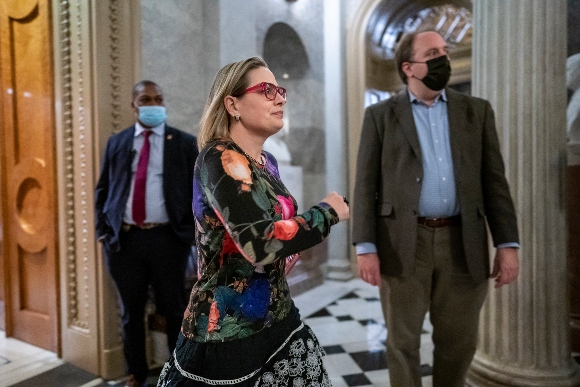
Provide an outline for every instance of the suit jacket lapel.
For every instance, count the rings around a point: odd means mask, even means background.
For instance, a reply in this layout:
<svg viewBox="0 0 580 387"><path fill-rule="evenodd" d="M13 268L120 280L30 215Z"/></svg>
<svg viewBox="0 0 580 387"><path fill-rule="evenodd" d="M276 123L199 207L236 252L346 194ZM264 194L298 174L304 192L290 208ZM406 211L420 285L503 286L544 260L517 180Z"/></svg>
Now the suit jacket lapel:
<svg viewBox="0 0 580 387"><path fill-rule="evenodd" d="M446 89L446 93L448 101L447 107L448 111L449 133L453 165L455 173L456 181L459 181L461 162L461 150L462 152L464 142L468 140L464 138L464 132L463 132L467 125L467 119L465 110L465 106L457 93L450 89Z"/></svg>
<svg viewBox="0 0 580 387"><path fill-rule="evenodd" d="M406 90L397 95L397 99L393 109L400 124L401 128L414 152L420 160L421 158L421 151L420 144L415 124L411 106L410 97Z"/></svg>
<svg viewBox="0 0 580 387"><path fill-rule="evenodd" d="M167 186L170 182L174 181L173 174L175 170L175 163L174 157L179 153L177 147L177 143L175 139L175 130L171 127L166 124L165 129L163 163L163 188L166 201L166 205L169 207L172 198L167 195L173 191Z"/></svg>
<svg viewBox="0 0 580 387"><path fill-rule="evenodd" d="M133 150L133 141L135 130L135 126L123 131L115 137L118 145L116 152L112 157L111 172L115 180L115 193L114 198L108 199L112 201L111 206L113 208L107 216L110 224L115 232L115 240L118 236L125 211L127 201L129 197L131 181L131 164L136 154Z"/></svg>
<svg viewBox="0 0 580 387"><path fill-rule="evenodd" d="M133 151L133 146L135 131L135 126L131 126L131 130L124 132L127 137L122 140L123 146L121 150L122 154L120 159L124 159L127 160L128 170L130 170L136 152Z"/></svg>

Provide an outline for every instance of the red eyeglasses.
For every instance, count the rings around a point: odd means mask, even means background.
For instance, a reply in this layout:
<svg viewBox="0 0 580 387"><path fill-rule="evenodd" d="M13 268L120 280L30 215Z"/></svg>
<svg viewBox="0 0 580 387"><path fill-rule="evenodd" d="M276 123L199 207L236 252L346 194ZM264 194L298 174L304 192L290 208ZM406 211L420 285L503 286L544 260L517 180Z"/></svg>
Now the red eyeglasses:
<svg viewBox="0 0 580 387"><path fill-rule="evenodd" d="M276 97L276 93L281 94L279 95L286 101L286 89L267 82L262 82L254 86L247 88L244 92L244 94L261 88L267 100L274 100Z"/></svg>

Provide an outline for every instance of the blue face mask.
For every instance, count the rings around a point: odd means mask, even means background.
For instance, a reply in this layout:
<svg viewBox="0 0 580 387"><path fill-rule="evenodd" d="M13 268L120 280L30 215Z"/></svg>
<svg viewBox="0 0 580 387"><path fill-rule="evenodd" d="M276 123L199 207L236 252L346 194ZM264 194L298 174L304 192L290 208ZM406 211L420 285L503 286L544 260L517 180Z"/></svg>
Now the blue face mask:
<svg viewBox="0 0 580 387"><path fill-rule="evenodd" d="M153 127L157 126L165 121L167 117L166 110L165 106L139 106L139 121L145 125L149 127Z"/></svg>

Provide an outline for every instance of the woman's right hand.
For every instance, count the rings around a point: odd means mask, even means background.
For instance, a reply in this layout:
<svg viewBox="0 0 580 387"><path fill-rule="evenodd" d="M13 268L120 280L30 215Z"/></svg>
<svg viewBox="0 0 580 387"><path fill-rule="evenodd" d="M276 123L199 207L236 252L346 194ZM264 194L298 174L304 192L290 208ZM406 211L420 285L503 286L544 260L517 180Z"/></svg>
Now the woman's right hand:
<svg viewBox="0 0 580 387"><path fill-rule="evenodd" d="M349 207L344 197L333 191L326 196L322 201L328 203L335 210L338 215L340 221L346 220L350 217L350 212Z"/></svg>

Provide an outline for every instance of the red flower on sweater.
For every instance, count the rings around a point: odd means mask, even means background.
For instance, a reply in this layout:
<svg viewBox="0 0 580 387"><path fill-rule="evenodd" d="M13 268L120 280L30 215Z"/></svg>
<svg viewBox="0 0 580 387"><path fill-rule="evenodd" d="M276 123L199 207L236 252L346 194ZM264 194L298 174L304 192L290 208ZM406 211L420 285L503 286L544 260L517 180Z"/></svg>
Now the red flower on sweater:
<svg viewBox="0 0 580 387"><path fill-rule="evenodd" d="M210 309L209 320L207 330L208 333L213 332L217 327L217 325L220 315L217 305L217 301L214 301L211 306Z"/></svg>
<svg viewBox="0 0 580 387"><path fill-rule="evenodd" d="M282 218L283 220L287 220L291 218L295 215L294 203L291 198L283 197L285 196L278 195L277 198L282 208Z"/></svg>
<svg viewBox="0 0 580 387"><path fill-rule="evenodd" d="M239 252L239 250L237 246L233 240L228 232L225 232L225 233L222 244L222 248L220 253L220 257L219 262L221 267L223 263L223 258L229 254Z"/></svg>
<svg viewBox="0 0 580 387"><path fill-rule="evenodd" d="M281 220L274 223L274 228L273 235L275 239L282 240L290 240L295 236L297 232L299 227L297 222L292 219L287 220Z"/></svg>

